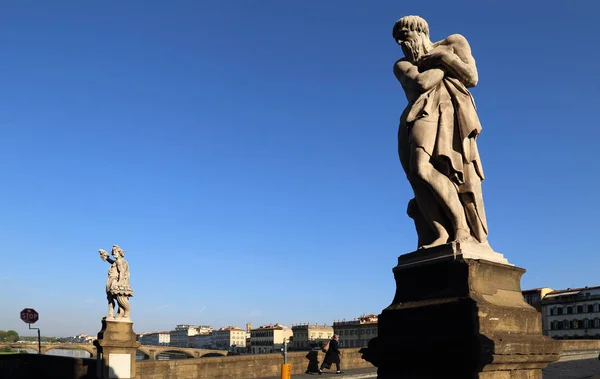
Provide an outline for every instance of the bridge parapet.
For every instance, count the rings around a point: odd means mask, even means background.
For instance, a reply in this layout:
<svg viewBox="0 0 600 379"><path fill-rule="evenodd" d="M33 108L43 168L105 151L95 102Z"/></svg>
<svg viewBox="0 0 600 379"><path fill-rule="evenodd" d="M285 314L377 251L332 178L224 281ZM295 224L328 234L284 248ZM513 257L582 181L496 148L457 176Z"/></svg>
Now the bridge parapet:
<svg viewBox="0 0 600 379"><path fill-rule="evenodd" d="M81 343L61 343L55 344L49 343L45 343L41 345L41 354L47 354L48 351L55 349L76 350L80 350L88 352L92 358L96 358L96 349L93 345L89 344ZM38 345L37 343L33 344L17 343L0 343L0 349L2 348L9 347L15 349L30 349L39 352Z"/></svg>
<svg viewBox="0 0 600 379"><path fill-rule="evenodd" d="M156 360L157 355L167 352L172 352L183 353L189 358L201 358L207 355L214 356L218 355L223 356L227 356L227 351L223 350L187 348L179 347L160 346L148 345L141 345L137 350L150 360ZM97 356L96 347L91 344L79 343L44 343L41 347L41 353L46 354L51 350L58 349L81 350L88 352L93 359ZM0 348L9 347L17 349L30 349L38 352L38 344L14 343L0 343Z"/></svg>
<svg viewBox="0 0 600 379"><path fill-rule="evenodd" d="M147 360L156 360L157 355L167 352L174 352L181 353L185 354L188 358L201 358L209 354L212 356L218 355L223 356L227 356L227 351L224 350L206 349L186 348L180 347L158 346L152 345L141 345L137 350L149 359Z"/></svg>

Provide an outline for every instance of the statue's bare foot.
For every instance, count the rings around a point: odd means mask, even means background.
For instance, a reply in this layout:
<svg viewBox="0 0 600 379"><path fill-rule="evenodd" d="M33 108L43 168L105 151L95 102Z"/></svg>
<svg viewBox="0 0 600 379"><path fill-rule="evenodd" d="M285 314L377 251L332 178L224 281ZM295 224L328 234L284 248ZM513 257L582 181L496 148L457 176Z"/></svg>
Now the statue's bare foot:
<svg viewBox="0 0 600 379"><path fill-rule="evenodd" d="M420 249L426 249L442 245L447 243L448 241L449 236L448 234L444 232L445 233L440 233L440 236L435 240L431 243L426 245L421 246Z"/></svg>
<svg viewBox="0 0 600 379"><path fill-rule="evenodd" d="M473 237L471 235L469 230L467 229L457 229L456 233L456 237L454 241L455 242L471 242L473 241Z"/></svg>

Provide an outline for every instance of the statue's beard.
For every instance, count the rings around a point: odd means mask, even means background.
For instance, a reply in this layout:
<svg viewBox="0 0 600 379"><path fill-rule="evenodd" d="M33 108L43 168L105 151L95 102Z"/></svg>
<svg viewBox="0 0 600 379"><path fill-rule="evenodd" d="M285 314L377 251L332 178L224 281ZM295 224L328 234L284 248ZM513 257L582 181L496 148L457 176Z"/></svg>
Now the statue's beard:
<svg viewBox="0 0 600 379"><path fill-rule="evenodd" d="M414 63L419 61L423 55L423 44L420 38L409 40L403 41L402 45L402 49L405 56L408 60Z"/></svg>

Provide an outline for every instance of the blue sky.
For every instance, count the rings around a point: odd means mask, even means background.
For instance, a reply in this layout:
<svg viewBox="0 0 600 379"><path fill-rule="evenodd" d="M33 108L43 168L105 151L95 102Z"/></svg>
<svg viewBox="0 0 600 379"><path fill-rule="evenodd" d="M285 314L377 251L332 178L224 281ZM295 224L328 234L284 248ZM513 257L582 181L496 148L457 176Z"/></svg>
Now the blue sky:
<svg viewBox="0 0 600 379"><path fill-rule="evenodd" d="M521 287L549 286L556 289L599 284L597 244L598 187L598 93L597 4L592 1L481 2L324 1L99 1L3 1L0 22L0 203L0 234L2 259L0 328L33 335L17 317L23 307L37 308L44 336L97 332L106 309L104 287L108 265L100 260L96 249L118 244L124 249L132 271L132 315L136 332L171 329L176 323L223 325L314 322L325 323L379 312L391 302L395 288L391 270L398 256L416 248L416 232L404 209L412 194L396 156L396 130L406 100L391 68L402 53L391 37L392 24L401 16L417 13L428 20L434 41L459 32L468 38L477 62L481 82L472 90L483 126L479 146L486 175L483 190L492 247L526 270Z"/></svg>

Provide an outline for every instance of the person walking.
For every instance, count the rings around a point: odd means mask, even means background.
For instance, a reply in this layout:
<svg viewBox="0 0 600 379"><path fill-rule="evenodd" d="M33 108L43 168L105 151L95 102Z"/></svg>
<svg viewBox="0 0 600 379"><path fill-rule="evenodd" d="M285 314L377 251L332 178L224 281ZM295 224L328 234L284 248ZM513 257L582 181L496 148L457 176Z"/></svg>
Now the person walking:
<svg viewBox="0 0 600 379"><path fill-rule="evenodd" d="M342 374L341 367L341 353L339 349L339 343L338 341L339 337L334 334L328 344L327 350L322 364L318 372L321 376L323 368L330 368L331 364L335 363L336 367L336 374Z"/></svg>

